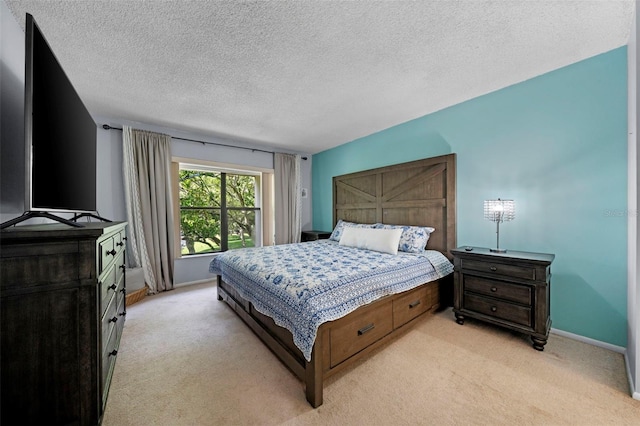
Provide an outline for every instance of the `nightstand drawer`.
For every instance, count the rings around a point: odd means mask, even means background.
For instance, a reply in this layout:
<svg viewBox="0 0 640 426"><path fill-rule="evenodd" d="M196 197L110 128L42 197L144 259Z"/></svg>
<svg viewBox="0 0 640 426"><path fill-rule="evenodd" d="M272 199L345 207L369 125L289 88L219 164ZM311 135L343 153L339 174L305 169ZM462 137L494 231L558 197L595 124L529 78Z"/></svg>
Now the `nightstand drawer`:
<svg viewBox="0 0 640 426"><path fill-rule="evenodd" d="M531 318L531 308L516 305L506 302L465 292L464 295L464 308L469 310L489 316L502 319L514 323L530 327L532 325Z"/></svg>
<svg viewBox="0 0 640 426"><path fill-rule="evenodd" d="M466 259L461 259L460 265L464 269L489 273L530 280L536 280L535 267L519 266L488 261L482 261Z"/></svg>
<svg viewBox="0 0 640 426"><path fill-rule="evenodd" d="M524 285L511 284L504 282L486 279L470 275L465 275L464 280L464 292L469 291L489 296L507 301L516 302L524 305L531 306L532 301L531 299L532 291L531 287Z"/></svg>

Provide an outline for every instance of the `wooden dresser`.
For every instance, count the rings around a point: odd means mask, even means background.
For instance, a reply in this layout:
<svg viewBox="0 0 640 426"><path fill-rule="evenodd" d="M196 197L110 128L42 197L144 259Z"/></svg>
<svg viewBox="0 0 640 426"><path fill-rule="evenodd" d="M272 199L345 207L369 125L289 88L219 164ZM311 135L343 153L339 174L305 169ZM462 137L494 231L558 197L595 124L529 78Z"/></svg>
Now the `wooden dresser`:
<svg viewBox="0 0 640 426"><path fill-rule="evenodd" d="M469 250L462 247L450 251L454 256L454 312L458 323L463 325L465 317L471 317L529 334L535 349L542 351L547 341L551 324L550 313L550 266L555 256L551 254L510 251L503 253L495 253L486 248L474 247Z"/></svg>
<svg viewBox="0 0 640 426"><path fill-rule="evenodd" d="M86 223L80 228L54 224L12 227L0 232L1 395L1 424L62 424L95 425L101 422L125 319L125 222L113 223Z"/></svg>

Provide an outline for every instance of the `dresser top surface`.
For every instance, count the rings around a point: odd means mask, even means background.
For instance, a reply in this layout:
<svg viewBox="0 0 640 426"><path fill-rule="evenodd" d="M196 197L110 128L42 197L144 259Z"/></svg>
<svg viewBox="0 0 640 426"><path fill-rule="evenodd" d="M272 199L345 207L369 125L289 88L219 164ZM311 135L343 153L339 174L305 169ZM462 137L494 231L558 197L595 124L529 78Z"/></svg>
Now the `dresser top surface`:
<svg viewBox="0 0 640 426"><path fill-rule="evenodd" d="M84 226L78 227L73 227L68 225L55 223L28 225L22 225L5 228L0 233L0 241L18 238L38 238L65 237L75 238L76 237L86 237L97 236L115 231L125 226L127 222L77 222Z"/></svg>
<svg viewBox="0 0 640 426"><path fill-rule="evenodd" d="M555 256L554 254L518 251L514 250L508 250L505 252L492 252L489 248L479 247L472 247L472 250L466 250L467 246L462 246L451 250L451 253L458 257L467 255L475 257L485 257L489 260L498 258L505 259L523 260L535 262L550 263L554 260Z"/></svg>

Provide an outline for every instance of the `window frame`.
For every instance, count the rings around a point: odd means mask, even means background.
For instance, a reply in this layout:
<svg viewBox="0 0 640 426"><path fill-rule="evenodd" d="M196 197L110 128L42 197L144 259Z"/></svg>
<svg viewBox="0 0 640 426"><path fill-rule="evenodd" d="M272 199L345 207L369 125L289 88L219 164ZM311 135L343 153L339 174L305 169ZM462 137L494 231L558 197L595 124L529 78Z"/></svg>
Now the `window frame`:
<svg viewBox="0 0 640 426"><path fill-rule="evenodd" d="M211 256L228 250L228 211L243 211L252 210L256 212L256 234L261 241L254 241L255 247L273 244L274 217L273 212L273 170L241 165L211 162L207 161L173 157L172 162L172 187L173 197L175 248L176 258L192 258L198 256ZM181 238L181 227L180 214L183 209L204 210L208 209L220 211L221 244L220 251L214 252L190 254L182 255ZM221 180L220 194L221 198L221 207L191 207L183 208L180 204L180 181L179 174L180 170L194 170L198 171L220 173L226 175ZM254 207L228 207L226 201L226 178L228 174L256 176L256 189Z"/></svg>

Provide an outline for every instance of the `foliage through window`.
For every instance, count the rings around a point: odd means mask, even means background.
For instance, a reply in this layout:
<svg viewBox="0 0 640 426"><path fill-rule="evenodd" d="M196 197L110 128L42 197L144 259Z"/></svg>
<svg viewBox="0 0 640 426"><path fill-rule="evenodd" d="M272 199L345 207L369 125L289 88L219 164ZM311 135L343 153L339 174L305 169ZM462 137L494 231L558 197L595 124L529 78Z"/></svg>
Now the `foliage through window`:
<svg viewBox="0 0 640 426"><path fill-rule="evenodd" d="M182 255L210 253L245 247L261 246L259 224L260 226L259 185L260 181L259 176L238 174L207 170L181 169L179 175L181 250Z"/></svg>

